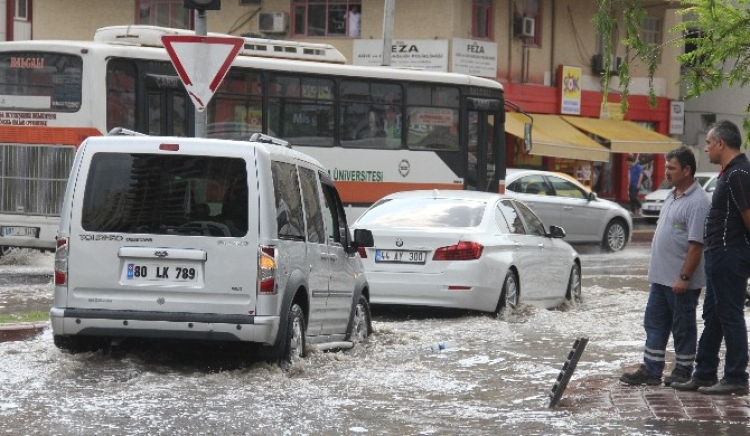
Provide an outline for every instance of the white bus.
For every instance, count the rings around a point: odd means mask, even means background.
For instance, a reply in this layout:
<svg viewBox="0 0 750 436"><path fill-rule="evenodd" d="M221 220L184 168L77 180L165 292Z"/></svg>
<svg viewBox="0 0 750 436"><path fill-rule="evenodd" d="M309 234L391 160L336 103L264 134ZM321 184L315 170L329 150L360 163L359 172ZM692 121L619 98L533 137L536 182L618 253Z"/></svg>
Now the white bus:
<svg viewBox="0 0 750 436"><path fill-rule="evenodd" d="M330 45L247 38L243 48L207 108L208 137L238 139L259 132L282 138L323 163L330 171L352 220L366 207L391 192L415 189L460 189L498 191L505 175L504 95L502 86L495 81L466 75L384 67L345 66L345 58ZM116 126L152 135L194 136L194 108L161 42L161 35L195 35L188 31L148 26L116 26L97 30L94 41L25 41L0 43L0 247L27 247L54 250L61 203L76 148L86 137L105 134Z"/></svg>

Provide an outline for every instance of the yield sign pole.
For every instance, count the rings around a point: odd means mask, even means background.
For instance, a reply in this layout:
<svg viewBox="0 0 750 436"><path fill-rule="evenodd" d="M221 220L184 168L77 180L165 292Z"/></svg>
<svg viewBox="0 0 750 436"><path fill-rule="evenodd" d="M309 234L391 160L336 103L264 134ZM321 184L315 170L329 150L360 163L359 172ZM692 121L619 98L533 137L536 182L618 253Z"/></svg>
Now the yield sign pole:
<svg viewBox="0 0 750 436"><path fill-rule="evenodd" d="M161 36L162 41L183 84L196 109L196 137L205 137L205 122L200 127L199 119L203 112L227 73L234 59L244 44L244 39L227 37L189 36L172 36Z"/></svg>

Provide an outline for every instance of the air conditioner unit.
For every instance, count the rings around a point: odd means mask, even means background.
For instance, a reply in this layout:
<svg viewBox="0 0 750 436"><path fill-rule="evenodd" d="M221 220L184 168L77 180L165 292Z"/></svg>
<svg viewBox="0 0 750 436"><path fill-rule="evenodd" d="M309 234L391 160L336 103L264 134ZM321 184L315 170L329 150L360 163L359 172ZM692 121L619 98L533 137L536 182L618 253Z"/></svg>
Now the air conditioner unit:
<svg viewBox="0 0 750 436"><path fill-rule="evenodd" d="M259 18L259 31L266 33L287 33L289 17L287 12L269 12L267 13L260 13Z"/></svg>
<svg viewBox="0 0 750 436"><path fill-rule="evenodd" d="M605 72L605 60L602 54L597 54L592 57L592 63L591 67L594 74L601 74ZM615 76L619 74L619 68L622 62L622 58L613 56L612 60L610 63L610 75L615 75Z"/></svg>
<svg viewBox="0 0 750 436"><path fill-rule="evenodd" d="M535 36L535 19L530 17L515 17L513 25L514 36L519 37L526 37L526 38Z"/></svg>
<svg viewBox="0 0 750 436"><path fill-rule="evenodd" d="M520 33L522 37L535 37L535 19L530 17L523 17L522 20Z"/></svg>

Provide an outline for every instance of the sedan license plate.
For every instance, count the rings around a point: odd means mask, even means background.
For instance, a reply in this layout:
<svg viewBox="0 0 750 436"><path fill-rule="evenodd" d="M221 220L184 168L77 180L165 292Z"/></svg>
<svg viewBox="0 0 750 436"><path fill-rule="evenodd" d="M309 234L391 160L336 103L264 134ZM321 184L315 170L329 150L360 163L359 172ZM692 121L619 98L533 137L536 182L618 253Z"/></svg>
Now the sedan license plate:
<svg viewBox="0 0 750 436"><path fill-rule="evenodd" d="M376 250L375 261L379 263L407 263L424 264L426 260L426 252L422 251L413 251L391 250Z"/></svg>
<svg viewBox="0 0 750 436"><path fill-rule="evenodd" d="M38 238L39 234L39 228L28 227L10 226L2 226L0 229L0 233L3 237L14 236L27 237L31 237Z"/></svg>
<svg viewBox="0 0 750 436"><path fill-rule="evenodd" d="M146 281L169 282L194 282L198 281L199 275L199 269L193 266L181 266L169 265L126 263L124 275L128 281Z"/></svg>

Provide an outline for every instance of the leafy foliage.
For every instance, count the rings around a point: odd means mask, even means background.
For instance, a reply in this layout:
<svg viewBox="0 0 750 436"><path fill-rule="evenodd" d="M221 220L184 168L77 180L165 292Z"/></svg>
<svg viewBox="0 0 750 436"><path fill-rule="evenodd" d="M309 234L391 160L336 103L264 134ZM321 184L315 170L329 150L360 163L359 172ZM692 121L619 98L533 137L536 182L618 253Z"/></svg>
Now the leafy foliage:
<svg viewBox="0 0 750 436"><path fill-rule="evenodd" d="M718 89L724 86L746 86L750 81L750 0L682 0L678 13L682 15L683 21L669 31L676 36L668 42L692 49L676 58L686 67L680 78L686 89L685 98L697 97L709 91ZM625 47L626 55L620 67L620 85L623 94L622 111L627 109L628 87L630 83L629 64L637 59L645 63L648 69L650 103L654 106L656 101L653 89L653 80L658 64L661 46L645 43L638 33L647 14L641 0L597 0L598 8L592 22L600 35L612 35L621 21L625 34L620 43ZM614 47L612 39L606 37L602 52L607 59L611 59ZM607 65L603 80L605 102L609 85L609 65ZM746 132L750 133L750 111L747 111L743 125Z"/></svg>

